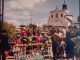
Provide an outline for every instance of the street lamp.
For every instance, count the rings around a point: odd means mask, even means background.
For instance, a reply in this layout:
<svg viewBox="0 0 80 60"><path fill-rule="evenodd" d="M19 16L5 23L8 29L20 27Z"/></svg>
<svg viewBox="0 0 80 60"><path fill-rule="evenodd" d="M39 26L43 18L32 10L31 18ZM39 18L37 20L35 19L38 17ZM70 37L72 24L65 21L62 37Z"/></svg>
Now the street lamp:
<svg viewBox="0 0 80 60"><path fill-rule="evenodd" d="M3 24L3 20L4 8L4 0L0 0L0 30L3 30L2 29ZM0 31L0 32L1 32L2 31Z"/></svg>
<svg viewBox="0 0 80 60"><path fill-rule="evenodd" d="M30 15L30 24L32 24L32 12L29 10L28 10L30 14L29 17Z"/></svg>

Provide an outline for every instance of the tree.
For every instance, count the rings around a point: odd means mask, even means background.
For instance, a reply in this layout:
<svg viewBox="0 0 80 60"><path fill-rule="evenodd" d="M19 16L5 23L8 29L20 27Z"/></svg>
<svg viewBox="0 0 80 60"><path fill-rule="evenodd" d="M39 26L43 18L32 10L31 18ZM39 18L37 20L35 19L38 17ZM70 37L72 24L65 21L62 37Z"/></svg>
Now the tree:
<svg viewBox="0 0 80 60"><path fill-rule="evenodd" d="M36 29L37 27L37 25L33 24L29 24L29 28L32 29Z"/></svg>
<svg viewBox="0 0 80 60"><path fill-rule="evenodd" d="M14 25L10 23L10 24L6 22L4 22L3 25L3 30L6 30L9 36L13 36L15 33L16 28L15 27Z"/></svg>

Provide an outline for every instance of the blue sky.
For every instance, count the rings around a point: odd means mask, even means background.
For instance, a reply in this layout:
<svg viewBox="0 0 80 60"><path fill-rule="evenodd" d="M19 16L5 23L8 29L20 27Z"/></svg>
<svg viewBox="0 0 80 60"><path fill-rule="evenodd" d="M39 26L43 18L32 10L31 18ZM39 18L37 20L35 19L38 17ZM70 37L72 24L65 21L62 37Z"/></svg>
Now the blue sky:
<svg viewBox="0 0 80 60"><path fill-rule="evenodd" d="M64 2L64 0L5 0L5 6L4 4L5 8L4 7L5 11L4 14L5 12L4 17L5 21L11 22L16 26L20 24L26 24L26 25L30 23L31 21L31 17L32 19L32 23L34 23L38 25L46 24L48 20L49 16L49 14L50 10L54 10L56 7L57 5L58 7L58 8L62 9L62 5ZM68 10L70 10L74 17L74 21L75 19L76 21L79 14L79 0L65 0L67 5L68 5Z"/></svg>

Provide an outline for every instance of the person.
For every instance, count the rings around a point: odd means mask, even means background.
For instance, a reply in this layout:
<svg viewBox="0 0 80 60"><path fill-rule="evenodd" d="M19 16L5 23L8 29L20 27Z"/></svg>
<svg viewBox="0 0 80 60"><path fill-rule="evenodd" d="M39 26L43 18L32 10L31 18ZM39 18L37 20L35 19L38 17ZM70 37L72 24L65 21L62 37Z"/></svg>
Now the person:
<svg viewBox="0 0 80 60"><path fill-rule="evenodd" d="M73 37L74 39L74 35L73 28L71 27L67 28L69 29L66 33L66 42L65 40L66 44L65 50L66 52L66 56L68 60L70 59L68 58L72 58L74 60L74 43L72 39ZM72 32L72 33L71 34L71 32Z"/></svg>
<svg viewBox="0 0 80 60"><path fill-rule="evenodd" d="M64 56L65 45L65 41L63 40L62 39L59 43L59 47L58 45L59 51L59 56L62 60Z"/></svg>
<svg viewBox="0 0 80 60"><path fill-rule="evenodd" d="M74 48L75 56L77 60L80 60L80 33L76 38L75 43L76 43Z"/></svg>
<svg viewBox="0 0 80 60"><path fill-rule="evenodd" d="M27 39L30 41L28 42L33 42L33 38L32 34L29 34L27 37Z"/></svg>
<svg viewBox="0 0 80 60"><path fill-rule="evenodd" d="M17 35L15 39L16 44L21 44L23 42L21 40L21 36L19 35Z"/></svg>
<svg viewBox="0 0 80 60"><path fill-rule="evenodd" d="M36 43L40 43L41 42L41 38L40 34L36 34L36 38L35 39Z"/></svg>
<svg viewBox="0 0 80 60"><path fill-rule="evenodd" d="M8 34L7 36L7 31L5 30L3 30L1 38L1 40L2 46L1 44L2 48L1 46L2 50L2 60L5 60L5 54L4 56L5 51L9 51L10 50L10 46L8 42L9 38Z"/></svg>
<svg viewBox="0 0 80 60"><path fill-rule="evenodd" d="M50 35L52 35L56 32L55 28L51 28L50 33Z"/></svg>
<svg viewBox="0 0 80 60"><path fill-rule="evenodd" d="M52 43L52 47L53 57L54 60L58 60L58 45L57 41L54 37L54 34L51 38Z"/></svg>
<svg viewBox="0 0 80 60"><path fill-rule="evenodd" d="M41 40L44 45L48 39L45 35L46 34L42 34L42 36Z"/></svg>

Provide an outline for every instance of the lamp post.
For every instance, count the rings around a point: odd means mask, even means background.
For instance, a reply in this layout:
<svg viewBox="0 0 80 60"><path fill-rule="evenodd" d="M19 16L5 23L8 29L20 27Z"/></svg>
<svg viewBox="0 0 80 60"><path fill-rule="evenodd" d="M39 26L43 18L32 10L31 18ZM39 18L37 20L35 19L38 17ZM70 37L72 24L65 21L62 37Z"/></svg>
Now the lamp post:
<svg viewBox="0 0 80 60"><path fill-rule="evenodd" d="M30 16L29 14L30 18L30 24L32 24L32 13L29 9Z"/></svg>
<svg viewBox="0 0 80 60"><path fill-rule="evenodd" d="M25 10L29 12L29 15L26 16L29 16L30 22L29 24L32 24L32 13L30 9L26 8Z"/></svg>
<svg viewBox="0 0 80 60"><path fill-rule="evenodd" d="M2 30L2 26L3 26L3 16L4 16L4 0L0 0L0 30ZM0 32L1 32L1 31Z"/></svg>
<svg viewBox="0 0 80 60"><path fill-rule="evenodd" d="M79 14L78 18L79 26L79 32L80 30L80 0L79 1Z"/></svg>

